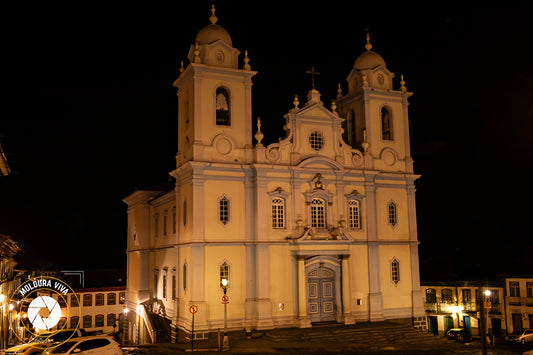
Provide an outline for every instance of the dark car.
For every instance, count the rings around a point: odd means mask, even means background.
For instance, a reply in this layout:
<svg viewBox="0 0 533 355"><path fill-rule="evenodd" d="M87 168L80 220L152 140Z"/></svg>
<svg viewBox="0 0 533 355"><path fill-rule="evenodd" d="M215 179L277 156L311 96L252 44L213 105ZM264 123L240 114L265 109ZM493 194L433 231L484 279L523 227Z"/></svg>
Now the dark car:
<svg viewBox="0 0 533 355"><path fill-rule="evenodd" d="M462 328L454 328L447 331L446 336L449 339L453 339L460 342L464 343L472 341L472 336L470 332Z"/></svg>

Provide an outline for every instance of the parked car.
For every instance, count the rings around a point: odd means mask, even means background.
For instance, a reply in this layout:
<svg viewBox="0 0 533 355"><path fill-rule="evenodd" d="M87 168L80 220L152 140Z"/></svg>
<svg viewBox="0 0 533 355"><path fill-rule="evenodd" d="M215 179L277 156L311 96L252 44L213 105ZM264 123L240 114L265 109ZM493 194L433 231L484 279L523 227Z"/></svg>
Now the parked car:
<svg viewBox="0 0 533 355"><path fill-rule="evenodd" d="M53 344L42 353L45 354L67 354L86 355L90 354L107 355L122 355L123 353L118 343L110 336L87 336L68 340L65 342Z"/></svg>
<svg viewBox="0 0 533 355"><path fill-rule="evenodd" d="M7 349L5 352L6 355L22 355L41 354L43 350L50 345L55 342L61 342L72 338L84 336L83 329L69 329L67 330L62 330L51 332L40 333L33 338L27 343L18 345Z"/></svg>
<svg viewBox="0 0 533 355"><path fill-rule="evenodd" d="M525 329L519 329L514 331L506 337L506 341L511 342L519 342L523 344L527 342L533 341L533 330L531 329L523 328Z"/></svg>
<svg viewBox="0 0 533 355"><path fill-rule="evenodd" d="M451 339L462 342L463 343L472 341L472 336L470 332L462 328L451 328L446 334L447 339Z"/></svg>

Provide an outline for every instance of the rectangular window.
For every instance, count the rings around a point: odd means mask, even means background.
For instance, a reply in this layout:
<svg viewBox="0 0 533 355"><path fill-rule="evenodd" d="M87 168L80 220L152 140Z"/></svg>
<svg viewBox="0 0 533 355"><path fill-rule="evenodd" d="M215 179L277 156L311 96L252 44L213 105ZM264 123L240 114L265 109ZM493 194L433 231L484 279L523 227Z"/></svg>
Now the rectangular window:
<svg viewBox="0 0 533 355"><path fill-rule="evenodd" d="M226 197L222 197L219 201L219 219L223 224L227 224L229 221L229 201Z"/></svg>
<svg viewBox="0 0 533 355"><path fill-rule="evenodd" d="M116 303L116 294L114 293L108 293L107 296L107 304L110 305L115 305Z"/></svg>
<svg viewBox="0 0 533 355"><path fill-rule="evenodd" d="M285 228L284 207L284 199L280 198L273 198L272 201L272 227L275 228Z"/></svg>
<svg viewBox="0 0 533 355"><path fill-rule="evenodd" d="M78 307L79 305L79 299L77 295L72 294L70 297L71 297L71 307Z"/></svg>
<svg viewBox="0 0 533 355"><path fill-rule="evenodd" d="M166 236L167 234L167 215L168 211L166 210L165 209L163 216L163 235Z"/></svg>
<svg viewBox="0 0 533 355"><path fill-rule="evenodd" d="M526 285L526 293L528 298L533 298L533 282L527 282Z"/></svg>
<svg viewBox="0 0 533 355"><path fill-rule="evenodd" d="M92 295L90 294L84 294L83 297L83 305L84 307L88 306L92 306Z"/></svg>
<svg viewBox="0 0 533 355"><path fill-rule="evenodd" d="M397 208L395 203L394 202L390 202L388 206L388 223L393 226L395 226L397 223Z"/></svg>
<svg viewBox="0 0 533 355"><path fill-rule="evenodd" d="M348 202L348 208L349 228L352 229L360 229L360 214L359 201L355 200L351 200L349 201Z"/></svg>
<svg viewBox="0 0 533 355"><path fill-rule="evenodd" d="M158 237L158 225L159 217L159 213L156 213L154 216L154 231L155 237Z"/></svg>
<svg viewBox="0 0 533 355"><path fill-rule="evenodd" d="M172 299L175 300L176 298L176 275L172 275Z"/></svg>
<svg viewBox="0 0 533 355"><path fill-rule="evenodd" d="M509 285L510 297L520 297L520 289L519 282L509 282Z"/></svg>
<svg viewBox="0 0 533 355"><path fill-rule="evenodd" d="M397 284L400 280L400 275L399 262L397 259L393 259L391 263L391 279L394 284Z"/></svg>
<svg viewBox="0 0 533 355"><path fill-rule="evenodd" d="M325 201L322 199L318 198L314 198L311 202L311 226L315 228L325 228L326 226L325 207Z"/></svg>
<svg viewBox="0 0 533 355"><path fill-rule="evenodd" d="M167 297L167 277L166 272L163 276L163 290L162 288L163 298L166 299Z"/></svg>
<svg viewBox="0 0 533 355"><path fill-rule="evenodd" d="M125 304L125 292L120 292L119 295L119 304Z"/></svg>
<svg viewBox="0 0 533 355"><path fill-rule="evenodd" d="M103 306L104 304L104 294L100 293L97 293L95 297L95 305L98 306Z"/></svg>
<svg viewBox="0 0 533 355"><path fill-rule="evenodd" d="M442 303L450 304L453 303L453 293L451 289L442 289L441 292L441 299Z"/></svg>
<svg viewBox="0 0 533 355"><path fill-rule="evenodd" d="M108 314L107 317L107 326L113 327L114 325L115 327L116 315L114 314Z"/></svg>
<svg viewBox="0 0 533 355"><path fill-rule="evenodd" d="M70 328L77 328L79 323L79 318L78 316L74 316L70 318Z"/></svg>
<svg viewBox="0 0 533 355"><path fill-rule="evenodd" d="M462 300L464 304L467 304L471 302L472 301L471 294L471 290L469 289L463 289L462 292Z"/></svg>
<svg viewBox="0 0 533 355"><path fill-rule="evenodd" d="M83 328L85 329L92 328L92 316L90 315L86 315L84 316L83 317Z"/></svg>
<svg viewBox="0 0 533 355"><path fill-rule="evenodd" d="M95 316L95 327L103 327L104 325L104 316L103 314L99 314Z"/></svg>

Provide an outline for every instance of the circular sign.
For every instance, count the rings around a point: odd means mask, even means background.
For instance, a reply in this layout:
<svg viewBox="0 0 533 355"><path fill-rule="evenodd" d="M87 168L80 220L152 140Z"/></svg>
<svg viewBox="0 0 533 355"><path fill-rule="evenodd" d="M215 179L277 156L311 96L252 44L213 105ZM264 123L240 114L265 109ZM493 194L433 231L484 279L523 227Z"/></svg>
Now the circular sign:
<svg viewBox="0 0 533 355"><path fill-rule="evenodd" d="M31 301L28 307L27 316L29 320L32 324L35 329L49 330L55 326L59 321L61 317L61 308L58 303L54 298L47 296L39 296Z"/></svg>
<svg viewBox="0 0 533 355"><path fill-rule="evenodd" d="M222 302L225 303L229 303L229 299L228 295L223 295L222 298Z"/></svg>
<svg viewBox="0 0 533 355"><path fill-rule="evenodd" d="M9 327L12 329L20 329L20 331L13 331L13 333L24 345L26 338L22 338L22 334L31 337L41 334L45 334L48 339L53 339L56 334L67 331L71 332L70 336L65 341L72 337L79 327L78 323L74 328L69 329L66 321L60 322L68 316L72 317L77 316L81 319L81 307L67 308L68 300L75 304L79 304L79 297L69 285L62 280L53 277L41 276L42 277L32 278L27 280L13 290L10 296L5 298L5 304L10 304L10 309L13 315L9 317ZM57 343L53 346L56 346L61 343Z"/></svg>
<svg viewBox="0 0 533 355"><path fill-rule="evenodd" d="M191 305L189 309L189 311L193 314L197 313L198 309L199 308L195 305Z"/></svg>

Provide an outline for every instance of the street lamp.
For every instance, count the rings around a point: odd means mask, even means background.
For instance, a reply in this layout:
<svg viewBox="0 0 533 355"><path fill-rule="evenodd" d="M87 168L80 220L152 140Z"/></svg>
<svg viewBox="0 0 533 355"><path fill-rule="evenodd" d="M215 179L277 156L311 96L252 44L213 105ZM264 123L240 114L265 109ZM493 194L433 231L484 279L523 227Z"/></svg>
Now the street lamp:
<svg viewBox="0 0 533 355"><path fill-rule="evenodd" d="M122 345L126 344L125 343L125 325L127 321L127 317L129 310L128 308L124 308L123 312L122 323Z"/></svg>
<svg viewBox="0 0 533 355"><path fill-rule="evenodd" d="M224 350L228 350L229 348L229 341L227 327L227 302L228 304L227 297L226 297L223 298L224 308L224 329L223 346L222 346ZM224 294L225 297L227 293L228 284L228 280L224 277L221 281L221 286L223 290Z"/></svg>

